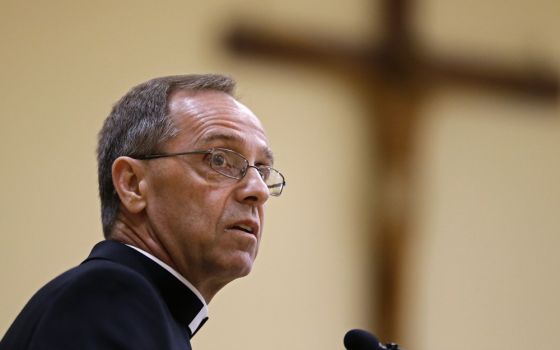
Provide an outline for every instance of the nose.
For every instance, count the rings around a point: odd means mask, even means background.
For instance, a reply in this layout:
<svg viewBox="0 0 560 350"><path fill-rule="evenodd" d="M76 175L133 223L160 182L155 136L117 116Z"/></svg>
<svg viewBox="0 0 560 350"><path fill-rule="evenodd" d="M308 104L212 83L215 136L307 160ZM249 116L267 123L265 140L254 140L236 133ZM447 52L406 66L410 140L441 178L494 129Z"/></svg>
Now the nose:
<svg viewBox="0 0 560 350"><path fill-rule="evenodd" d="M269 190L267 186L256 168L250 165L244 177L240 180L238 192L238 200L241 202L256 206L264 204L268 199L270 195Z"/></svg>

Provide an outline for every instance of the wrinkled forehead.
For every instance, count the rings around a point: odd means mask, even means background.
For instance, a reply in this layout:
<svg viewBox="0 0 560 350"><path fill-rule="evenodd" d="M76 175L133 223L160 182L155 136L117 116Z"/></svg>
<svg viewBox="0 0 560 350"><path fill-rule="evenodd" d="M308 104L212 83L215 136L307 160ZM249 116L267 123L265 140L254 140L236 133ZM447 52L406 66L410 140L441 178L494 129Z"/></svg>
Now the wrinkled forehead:
<svg viewBox="0 0 560 350"><path fill-rule="evenodd" d="M229 144L254 148L265 153L266 157L272 160L272 156L267 137L261 122L251 110L231 96L225 93L217 91L204 91L195 93L187 91L176 91L169 96L169 112L183 139L188 140L189 146L197 148L216 146L218 141Z"/></svg>

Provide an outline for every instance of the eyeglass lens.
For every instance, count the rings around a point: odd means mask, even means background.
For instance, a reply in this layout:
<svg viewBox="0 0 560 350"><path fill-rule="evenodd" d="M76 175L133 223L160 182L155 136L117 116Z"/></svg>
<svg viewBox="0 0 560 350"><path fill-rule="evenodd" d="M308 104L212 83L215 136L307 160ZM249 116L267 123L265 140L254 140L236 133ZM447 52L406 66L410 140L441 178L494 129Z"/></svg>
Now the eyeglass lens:
<svg viewBox="0 0 560 350"><path fill-rule="evenodd" d="M239 179L243 178L250 167L256 168L264 182L268 186L270 194L274 196L280 195L282 191L284 183L284 177L276 170L267 166L250 166L246 159L236 152L224 149L214 149L209 155L208 160L210 167L218 173L227 177L235 179ZM219 179L209 174L208 180L217 180Z"/></svg>

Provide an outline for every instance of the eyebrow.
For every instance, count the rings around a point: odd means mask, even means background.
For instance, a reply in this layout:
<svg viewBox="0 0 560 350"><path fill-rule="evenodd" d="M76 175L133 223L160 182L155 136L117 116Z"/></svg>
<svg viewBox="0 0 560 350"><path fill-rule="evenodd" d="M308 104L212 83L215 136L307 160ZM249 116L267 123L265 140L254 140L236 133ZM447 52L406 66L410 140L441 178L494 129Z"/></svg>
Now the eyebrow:
<svg viewBox="0 0 560 350"><path fill-rule="evenodd" d="M217 140L220 141L229 141L235 143L241 144L245 143L244 139L236 135L232 134L211 134L202 138L201 141L204 143L210 143ZM272 165L274 162L274 156L272 150L268 147L263 147L263 151L265 154L265 156L270 162Z"/></svg>

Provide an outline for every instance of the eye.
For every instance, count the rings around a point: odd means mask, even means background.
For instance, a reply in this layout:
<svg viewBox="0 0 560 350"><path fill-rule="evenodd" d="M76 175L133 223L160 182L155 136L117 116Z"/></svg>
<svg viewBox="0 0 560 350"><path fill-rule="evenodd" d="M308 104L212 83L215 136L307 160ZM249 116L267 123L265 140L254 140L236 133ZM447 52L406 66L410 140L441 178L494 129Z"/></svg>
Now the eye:
<svg viewBox="0 0 560 350"><path fill-rule="evenodd" d="M238 179L242 178L247 168L247 161L240 155L233 151L225 149L214 149L210 155L208 161L211 168L225 176Z"/></svg>
<svg viewBox="0 0 560 350"><path fill-rule="evenodd" d="M212 167L216 167L220 168L225 167L229 164L227 164L227 158L226 160L225 154L218 152L211 154L210 162Z"/></svg>

